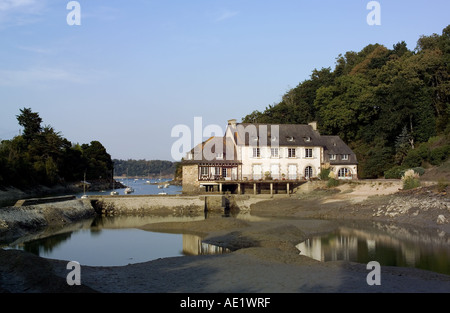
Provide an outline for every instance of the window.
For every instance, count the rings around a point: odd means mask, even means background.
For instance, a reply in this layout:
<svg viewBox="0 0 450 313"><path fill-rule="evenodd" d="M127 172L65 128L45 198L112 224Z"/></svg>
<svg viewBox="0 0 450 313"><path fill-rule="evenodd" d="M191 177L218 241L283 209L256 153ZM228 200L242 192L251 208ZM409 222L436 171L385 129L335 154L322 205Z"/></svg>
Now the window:
<svg viewBox="0 0 450 313"><path fill-rule="evenodd" d="M295 148L288 148L288 157L290 158L294 158L296 157Z"/></svg>
<svg viewBox="0 0 450 313"><path fill-rule="evenodd" d="M349 155L347 154L343 154L342 156L342 160L348 160L349 159Z"/></svg>
<svg viewBox="0 0 450 313"><path fill-rule="evenodd" d="M338 173L338 177L341 178L351 177L351 171L347 168L343 168L339 169Z"/></svg>
<svg viewBox="0 0 450 313"><path fill-rule="evenodd" d="M261 154L260 156L260 148L253 148L253 158L260 158Z"/></svg>
<svg viewBox="0 0 450 313"><path fill-rule="evenodd" d="M297 179L297 166L295 165L289 165L288 168L288 179L293 180Z"/></svg>
<svg viewBox="0 0 450 313"><path fill-rule="evenodd" d="M215 175L220 175L221 169L220 167L215 167Z"/></svg>
<svg viewBox="0 0 450 313"><path fill-rule="evenodd" d="M311 166L307 166L305 169L305 178L308 179L312 177L313 175L313 170Z"/></svg>
<svg viewBox="0 0 450 313"><path fill-rule="evenodd" d="M336 160L336 154L330 154L329 157L330 160Z"/></svg>
<svg viewBox="0 0 450 313"><path fill-rule="evenodd" d="M312 149L305 149L305 158L312 158Z"/></svg>
<svg viewBox="0 0 450 313"><path fill-rule="evenodd" d="M304 141L306 142L310 142L311 141L311 137L304 137Z"/></svg>
<svg viewBox="0 0 450 313"><path fill-rule="evenodd" d="M256 165L253 165L253 179L258 180L258 179L262 179L262 166L258 164L254 164Z"/></svg>
<svg viewBox="0 0 450 313"><path fill-rule="evenodd" d="M209 173L209 168L207 167L201 167L200 169L202 177L203 176L207 176Z"/></svg>
<svg viewBox="0 0 450 313"><path fill-rule="evenodd" d="M279 156L279 148L271 148L271 157L274 158L278 158Z"/></svg>
<svg viewBox="0 0 450 313"><path fill-rule="evenodd" d="M272 164L270 168L271 172L271 175L273 179L279 179L279 164Z"/></svg>

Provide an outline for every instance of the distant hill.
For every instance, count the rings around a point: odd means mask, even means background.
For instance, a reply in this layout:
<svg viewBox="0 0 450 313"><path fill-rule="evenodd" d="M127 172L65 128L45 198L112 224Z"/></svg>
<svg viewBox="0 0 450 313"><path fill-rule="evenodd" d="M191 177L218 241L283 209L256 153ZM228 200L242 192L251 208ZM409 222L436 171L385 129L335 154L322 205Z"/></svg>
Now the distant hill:
<svg viewBox="0 0 450 313"><path fill-rule="evenodd" d="M160 175L165 178L173 178L175 174L176 164L178 163L164 160L122 160L114 159L114 175L117 176L142 177L159 178Z"/></svg>

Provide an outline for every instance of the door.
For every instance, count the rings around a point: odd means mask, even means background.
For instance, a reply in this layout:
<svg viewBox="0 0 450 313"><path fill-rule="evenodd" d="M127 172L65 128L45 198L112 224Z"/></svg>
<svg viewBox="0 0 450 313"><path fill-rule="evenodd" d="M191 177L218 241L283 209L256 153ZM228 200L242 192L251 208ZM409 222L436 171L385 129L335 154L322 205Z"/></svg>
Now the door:
<svg viewBox="0 0 450 313"><path fill-rule="evenodd" d="M256 180L262 179L262 166L258 164L254 164L256 165L253 165L253 179Z"/></svg>
<svg viewBox="0 0 450 313"><path fill-rule="evenodd" d="M297 178L297 165L289 165L288 170L288 176L290 180L298 179Z"/></svg>
<svg viewBox="0 0 450 313"><path fill-rule="evenodd" d="M271 177L274 179L278 179L280 178L279 171L279 164L272 164L271 167Z"/></svg>

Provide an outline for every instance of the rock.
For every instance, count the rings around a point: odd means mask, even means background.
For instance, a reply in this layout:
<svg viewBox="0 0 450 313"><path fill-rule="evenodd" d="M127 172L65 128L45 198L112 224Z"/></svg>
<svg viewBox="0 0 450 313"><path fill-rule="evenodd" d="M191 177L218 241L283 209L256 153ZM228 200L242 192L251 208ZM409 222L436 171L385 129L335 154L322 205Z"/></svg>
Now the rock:
<svg viewBox="0 0 450 313"><path fill-rule="evenodd" d="M448 219L443 215L439 215L436 222L439 225L446 224L448 223Z"/></svg>

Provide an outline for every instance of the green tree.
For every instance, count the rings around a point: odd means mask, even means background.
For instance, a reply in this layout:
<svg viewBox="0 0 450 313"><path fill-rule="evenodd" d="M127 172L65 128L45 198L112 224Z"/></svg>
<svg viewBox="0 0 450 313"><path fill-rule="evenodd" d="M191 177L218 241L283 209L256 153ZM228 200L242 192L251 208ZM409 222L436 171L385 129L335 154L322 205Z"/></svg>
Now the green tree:
<svg viewBox="0 0 450 313"><path fill-rule="evenodd" d="M37 136L42 130L41 124L42 120L37 112L31 112L31 108L24 108L19 110L22 113L16 116L20 126L24 128L23 132L23 136L28 143Z"/></svg>

